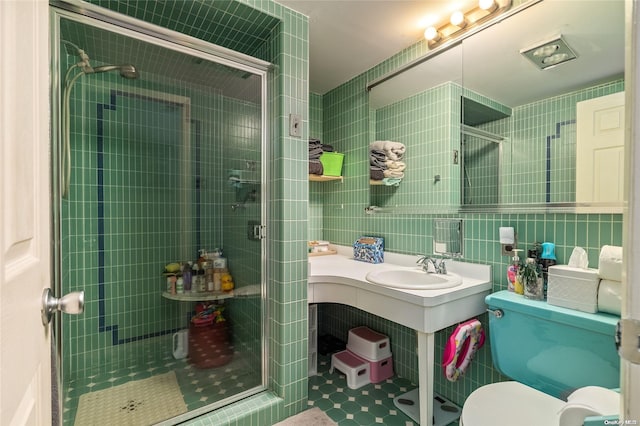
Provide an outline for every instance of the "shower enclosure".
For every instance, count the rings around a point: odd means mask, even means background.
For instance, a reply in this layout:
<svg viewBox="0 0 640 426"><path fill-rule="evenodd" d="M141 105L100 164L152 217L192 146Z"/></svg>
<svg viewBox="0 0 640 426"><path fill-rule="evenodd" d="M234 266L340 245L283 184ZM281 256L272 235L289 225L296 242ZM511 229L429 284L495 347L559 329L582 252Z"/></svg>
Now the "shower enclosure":
<svg viewBox="0 0 640 426"><path fill-rule="evenodd" d="M173 42L170 32L155 36L146 28L125 27L52 7L52 100L55 272L58 295L84 290L85 306L83 315L57 317L58 375L64 424L117 424L133 419L133 424L176 423L266 389L266 285L266 242L261 224L266 223L266 101L269 64L198 41ZM231 291L202 289L195 278L191 292L170 286L184 277L164 268L171 263L203 264L217 247L222 250L235 288Z"/></svg>

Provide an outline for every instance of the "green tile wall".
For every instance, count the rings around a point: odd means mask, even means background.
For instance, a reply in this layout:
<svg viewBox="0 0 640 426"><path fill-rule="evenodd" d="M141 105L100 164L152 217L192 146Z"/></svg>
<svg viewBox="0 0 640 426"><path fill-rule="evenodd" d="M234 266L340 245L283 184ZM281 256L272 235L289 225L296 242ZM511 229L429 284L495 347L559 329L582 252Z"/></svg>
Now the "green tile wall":
<svg viewBox="0 0 640 426"><path fill-rule="evenodd" d="M459 166L453 163L452 153L460 144L460 134L455 123L460 123L460 106L461 86L451 83L446 83L375 111L375 141L398 141L405 145L406 151L402 161L406 164L403 181L397 186L375 185L370 187L370 204L381 207L437 205L442 206L459 205Z"/></svg>
<svg viewBox="0 0 640 426"><path fill-rule="evenodd" d="M308 236L309 240L323 240L322 226L323 210L323 196L325 189L334 186L334 183L309 182L309 210L308 221L309 219ZM324 140L323 123L322 96L314 93L310 93L309 98L309 137Z"/></svg>
<svg viewBox="0 0 640 426"><path fill-rule="evenodd" d="M492 265L494 291L506 289L506 270L509 258L501 256L497 233L500 226L512 226L517 230L520 247L527 247L537 241L551 241L556 244L559 263L566 263L574 247L581 246L587 250L591 266L596 266L600 247L605 244L622 245L622 216L615 214L452 214L446 215L434 213L421 215L366 215L363 209L370 204L367 152L368 145L375 137L377 129L371 124L371 118L378 118L368 108L366 84L426 52L423 42L419 42L391 58L324 95L322 115L325 141L345 152L344 170L345 182L341 185L324 191L323 237L337 244L350 245L361 234L373 234L385 237L385 248L390 251L409 254L431 253L432 241L432 220L438 217L456 217L464 220L464 261ZM328 332L344 339L348 328L354 325L365 324L389 334L394 354L394 366L397 373L417 383L417 359L413 355L416 344L412 331L370 314L342 305L321 306L319 313L320 334ZM504 379L491 364L490 339L477 355L463 380L455 383L448 382L441 373L435 376L435 391L460 404L476 387ZM436 373L441 371L439 356L453 327L436 333ZM479 317L484 324L488 324L486 314Z"/></svg>
<svg viewBox="0 0 640 426"><path fill-rule="evenodd" d="M307 149L308 128L304 125L302 138L293 138L285 135L290 112L300 114L304 123L308 123L308 19L270 0L247 0L243 1L193 1L162 3L148 1L94 2L103 6L146 21L267 60L276 65L269 76L270 90L269 105L269 158L266 167L269 171L268 219L268 314L264 319L268 322L269 353L269 370L268 387L277 398L261 395L201 417L188 423L198 425L225 425L270 424L296 413L306 408L307 388L307 347L306 254L308 206Z"/></svg>
<svg viewBox="0 0 640 426"><path fill-rule="evenodd" d="M200 0L177 2L158 2L154 0L90 0L89 2L178 32L222 46L226 48L265 60L269 60L268 56L259 56L267 53L262 47L271 39L273 27L277 25L279 17L268 14L266 10L261 11L259 7L254 8L244 2L229 0L217 0L213 2Z"/></svg>

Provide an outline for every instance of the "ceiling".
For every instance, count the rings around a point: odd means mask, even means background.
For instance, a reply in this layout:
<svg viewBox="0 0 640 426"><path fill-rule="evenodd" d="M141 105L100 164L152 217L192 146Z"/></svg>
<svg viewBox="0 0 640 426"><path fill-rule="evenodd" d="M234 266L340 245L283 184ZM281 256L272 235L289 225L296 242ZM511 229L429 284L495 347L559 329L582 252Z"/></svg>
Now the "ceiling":
<svg viewBox="0 0 640 426"><path fill-rule="evenodd" d="M570 81L596 74L595 69L610 67L609 74L621 74L623 70L624 46L624 0L545 0L531 7L540 18L537 25L531 25L527 19L520 19L512 25L503 25L504 32L486 31L469 38L478 40L477 44L500 46L497 52L512 52L512 55L495 54L479 58L478 66L484 67L487 75L500 76L493 81L496 90L502 89L505 95L519 93L519 99L508 96L509 105L521 104L524 99L533 99L537 93L526 94L527 80L546 81L550 75L554 76L553 85L566 84L558 78ZM309 87L311 92L322 94L346 82L420 40L426 25L422 20L429 17L439 23L449 12L453 2L440 0L407 1L393 0L275 0L280 3L309 16L310 63L309 68ZM555 68L553 72L536 70L518 51L557 34L563 34L578 52L579 60ZM482 51L475 47L466 51L465 64L469 63L468 53ZM515 79L517 73L525 73L523 78ZM460 61L454 54L444 56ZM471 83L465 70L465 83ZM451 78L447 70L443 78ZM437 60L443 62L448 59L444 57ZM509 73L500 70L518 70ZM538 92L541 86L535 85ZM616 46L615 52L610 48Z"/></svg>
<svg viewBox="0 0 640 426"><path fill-rule="evenodd" d="M274 0L309 17L309 35L310 45L309 88L312 93L323 94L353 78L420 40L427 25L420 22L427 19L438 23L452 6L452 0L424 0L418 1L388 0Z"/></svg>

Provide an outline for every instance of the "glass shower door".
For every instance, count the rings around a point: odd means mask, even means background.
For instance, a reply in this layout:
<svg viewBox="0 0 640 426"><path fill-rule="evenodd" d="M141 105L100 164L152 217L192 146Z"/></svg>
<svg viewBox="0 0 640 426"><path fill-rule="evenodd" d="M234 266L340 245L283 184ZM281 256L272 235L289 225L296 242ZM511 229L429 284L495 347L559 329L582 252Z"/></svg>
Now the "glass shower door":
<svg viewBox="0 0 640 426"><path fill-rule="evenodd" d="M90 424L98 420L112 424L176 423L265 389L264 288L264 240L252 233L265 221L266 207L263 202L265 71L218 60L215 56L139 35L134 32L62 11L53 12L56 31L54 63L60 88L53 93L61 119L55 143L60 185L55 191L63 196L55 214L59 295L78 290L85 290L85 312L83 316L63 318L58 339L61 349L60 375L65 424Z"/></svg>

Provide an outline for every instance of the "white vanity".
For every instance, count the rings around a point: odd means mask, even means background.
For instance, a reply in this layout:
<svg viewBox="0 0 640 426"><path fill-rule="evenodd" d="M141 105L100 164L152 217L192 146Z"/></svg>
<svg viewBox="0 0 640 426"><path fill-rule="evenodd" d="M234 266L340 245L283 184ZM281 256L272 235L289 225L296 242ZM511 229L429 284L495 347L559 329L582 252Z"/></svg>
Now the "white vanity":
<svg viewBox="0 0 640 426"><path fill-rule="evenodd" d="M446 288L420 289L392 287L373 283L367 280L367 274L374 274L394 270L400 272L397 276L403 276L405 271L416 268L417 256L405 255L385 252L385 262L380 264L371 264L353 260L353 247L333 246L338 251L335 255L309 257L308 303L339 303L354 307L416 330L418 346L420 412L420 425L430 425L433 413L433 383L435 358L434 351L434 336L435 332L483 313L487 310L483 299L492 291L491 266L447 260L446 267L451 276L462 278L460 283Z"/></svg>

